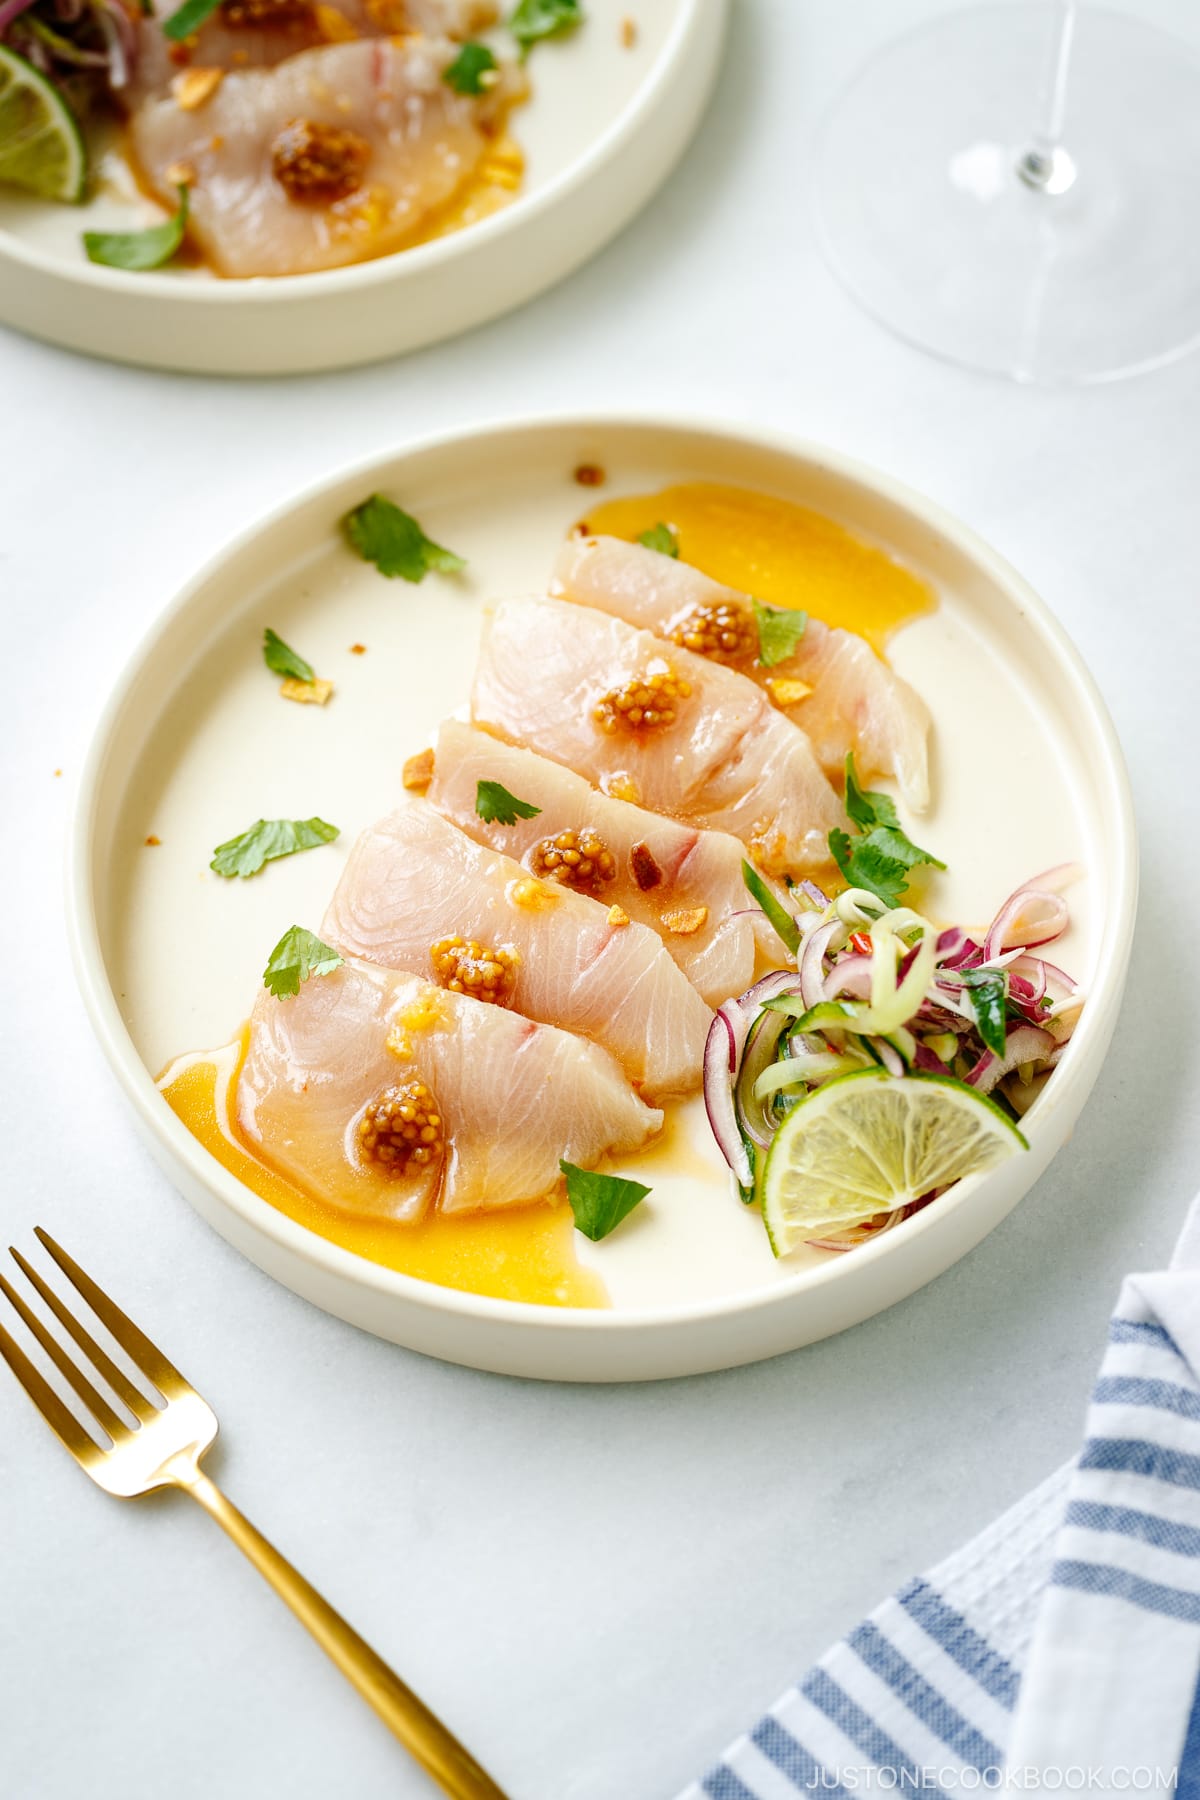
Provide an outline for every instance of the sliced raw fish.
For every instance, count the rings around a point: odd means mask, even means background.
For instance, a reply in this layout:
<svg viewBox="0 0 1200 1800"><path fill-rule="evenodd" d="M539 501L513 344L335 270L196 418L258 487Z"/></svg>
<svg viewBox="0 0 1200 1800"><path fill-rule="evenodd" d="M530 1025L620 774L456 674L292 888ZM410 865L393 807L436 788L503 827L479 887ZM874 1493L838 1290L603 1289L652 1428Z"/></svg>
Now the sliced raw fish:
<svg viewBox="0 0 1200 1800"><path fill-rule="evenodd" d="M465 39L494 23L500 11L494 0L227 0L182 44L167 38L162 27L180 5L180 0L155 0L151 11L139 18L131 78L120 97L129 111L151 98L164 96L185 69L230 71L270 67L299 52L337 41L418 33L453 40Z"/></svg>
<svg viewBox="0 0 1200 1800"><path fill-rule="evenodd" d="M743 845L728 833L700 829L602 794L581 776L535 752L509 744L453 718L440 727L428 800L474 839L521 861L531 872L578 887L607 904L618 904L629 917L659 932L670 955L709 1004L715 1006L746 989L753 979L756 949L755 927L742 877ZM479 781L494 781L539 812L536 817L507 824L482 819L475 808Z"/></svg>
<svg viewBox="0 0 1200 1800"><path fill-rule="evenodd" d="M373 39L304 50L271 68L228 72L201 105L187 110L170 96L139 107L129 127L132 150L151 188L173 209L181 172L190 182L190 233L215 269L226 276L285 275L336 267L401 248L431 215L451 201L488 152L506 110L525 80L512 64L504 66L499 82L483 96L458 95L441 77L456 48L448 39Z"/></svg>
<svg viewBox="0 0 1200 1800"><path fill-rule="evenodd" d="M924 811L929 799L928 744L930 717L922 698L858 634L810 618L792 656L768 668L757 662L757 637L750 597L721 585L688 564L639 544L601 536L570 539L556 560L553 591L567 599L608 612L678 644L714 625L719 611L732 645L718 655L765 688L774 703L808 734L824 771L840 777L848 750L854 750L859 777L893 775L907 804L915 811ZM788 683L802 682L813 691L792 700Z"/></svg>
<svg viewBox="0 0 1200 1800"><path fill-rule="evenodd" d="M311 976L294 998L279 1000L262 990L252 1012L248 1052L238 1081L236 1114L242 1131L281 1172L313 1195L344 1210L416 1220L434 1201L445 1211L501 1208L547 1197L559 1186L559 1158L591 1167L605 1154L637 1150L661 1128L662 1115L637 1098L611 1056L594 1044L508 1011L365 962L350 960L327 976ZM364 1129L397 1092L410 1093L419 1082L426 1089L425 1116L437 1120L424 1162L380 1161L380 1135Z"/></svg>
<svg viewBox="0 0 1200 1800"><path fill-rule="evenodd" d="M472 840L425 802L414 800L364 832L354 846L322 926L322 936L344 951L423 976L462 980L467 991L486 993L530 1018L572 1029L606 1047L650 1095L687 1092L700 1082L704 1044L712 1014L652 931L637 922L615 924L603 903L533 877L520 863Z"/></svg>
<svg viewBox="0 0 1200 1800"><path fill-rule="evenodd" d="M842 804L820 769L806 735L771 705L765 693L745 676L594 609L553 600L505 601L486 623L472 701L473 717L486 729L571 767L612 795L741 838L768 875L797 875L828 862L827 832L845 824ZM596 713L624 704L631 684L636 688L649 679L689 689L672 702L675 719L657 727L606 730Z"/></svg>

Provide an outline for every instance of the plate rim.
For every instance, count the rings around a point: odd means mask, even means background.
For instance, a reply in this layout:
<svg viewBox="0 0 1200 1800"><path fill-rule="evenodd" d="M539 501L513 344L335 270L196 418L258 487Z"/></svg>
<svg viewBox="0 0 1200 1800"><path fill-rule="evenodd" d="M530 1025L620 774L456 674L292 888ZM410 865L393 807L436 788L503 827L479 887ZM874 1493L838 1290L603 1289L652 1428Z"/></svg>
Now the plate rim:
<svg viewBox="0 0 1200 1800"><path fill-rule="evenodd" d="M982 567L1068 671L1103 755L1103 778L1115 805L1107 822L1113 841L1110 868L1111 898L1096 950L1097 975L1066 1058L1038 1107L1041 1120L1070 1103L1087 1046L1112 1031L1126 976L1136 915L1138 876L1137 835L1130 780L1112 717L1094 678L1070 636L1028 581L972 527L909 484L849 453L776 427L754 427L698 413L616 407L500 415L402 440L335 467L278 502L218 546L135 640L92 730L75 794L67 838L65 912L72 963L87 1015L110 1067L148 1137L251 1232L261 1234L316 1273L432 1314L455 1314L485 1324L582 1334L666 1331L785 1305L816 1289L853 1280L904 1245L911 1244L968 1204L980 1185L1002 1175L1004 1166L961 1181L952 1194L856 1250L761 1288L658 1307L581 1308L499 1298L438 1285L363 1258L299 1224L257 1195L213 1157L169 1108L132 1040L105 968L92 887L93 820L111 743L146 661L228 561L322 496L393 463L495 436L618 431L718 440L729 448L768 452L816 465L878 494L927 526Z"/></svg>
<svg viewBox="0 0 1200 1800"><path fill-rule="evenodd" d="M130 292L133 281L139 295L184 307L228 307L247 302L254 307L307 302L328 293L332 298L348 289L368 289L420 274L456 260L473 249L483 250L567 200L625 148L659 100L681 54L710 11L722 36L727 27L730 0L676 0L677 15L662 49L628 104L589 146L536 193L518 196L511 205L448 235L339 268L294 275L249 277L187 283L160 271L132 273L85 261L77 265L27 242L0 225L0 268L7 260L51 280L121 294Z"/></svg>

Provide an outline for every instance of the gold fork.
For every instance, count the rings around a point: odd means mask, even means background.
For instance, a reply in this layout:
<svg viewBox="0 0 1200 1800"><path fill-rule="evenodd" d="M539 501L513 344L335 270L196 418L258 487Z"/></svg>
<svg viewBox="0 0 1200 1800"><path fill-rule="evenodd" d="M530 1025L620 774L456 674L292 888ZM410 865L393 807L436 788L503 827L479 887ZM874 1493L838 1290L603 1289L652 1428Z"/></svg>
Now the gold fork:
<svg viewBox="0 0 1200 1800"><path fill-rule="evenodd" d="M18 1266L83 1356L72 1355L1 1274L0 1290L87 1410L102 1446L0 1325L0 1352L51 1428L95 1482L111 1494L128 1499L166 1487L179 1487L205 1508L245 1554L407 1750L453 1800L505 1800L504 1794L461 1744L381 1658L245 1518L200 1468L200 1460L217 1436L218 1422L211 1408L157 1348L42 1228L36 1227L38 1239L151 1388L149 1395L127 1378L58 1295L15 1248L10 1251ZM133 1418L132 1424L103 1397L88 1374L100 1376Z"/></svg>

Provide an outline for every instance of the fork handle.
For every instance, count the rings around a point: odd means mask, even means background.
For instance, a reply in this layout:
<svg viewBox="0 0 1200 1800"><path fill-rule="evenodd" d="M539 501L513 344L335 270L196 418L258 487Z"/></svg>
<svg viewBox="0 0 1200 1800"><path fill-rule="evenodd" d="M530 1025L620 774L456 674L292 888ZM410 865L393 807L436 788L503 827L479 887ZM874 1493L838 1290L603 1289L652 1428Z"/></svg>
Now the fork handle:
<svg viewBox="0 0 1200 1800"><path fill-rule="evenodd" d="M198 1470L181 1484L223 1528L408 1751L453 1800L507 1800L502 1791L461 1744L422 1701L225 1496L208 1476Z"/></svg>

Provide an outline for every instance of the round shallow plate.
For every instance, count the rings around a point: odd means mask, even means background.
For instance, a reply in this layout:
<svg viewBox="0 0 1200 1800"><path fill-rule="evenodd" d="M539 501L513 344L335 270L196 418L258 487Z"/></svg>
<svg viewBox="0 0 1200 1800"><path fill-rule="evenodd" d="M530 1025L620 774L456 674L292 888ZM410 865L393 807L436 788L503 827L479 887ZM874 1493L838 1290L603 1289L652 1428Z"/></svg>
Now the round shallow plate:
<svg viewBox="0 0 1200 1800"><path fill-rule="evenodd" d="M80 246L83 229L135 229L163 216L118 172L84 208L61 207L0 187L0 321L67 347L147 366L207 373L268 374L322 370L363 363L439 341L522 304L575 269L627 223L666 178L699 122L718 65L728 0L590 0L585 24L573 35L537 46L530 58L533 98L513 113L512 132L527 158L522 191L503 211L444 238L352 267L310 275L222 281L197 268L133 274L90 264ZM631 47L622 42L622 20L637 24Z"/></svg>
<svg viewBox="0 0 1200 1800"><path fill-rule="evenodd" d="M976 1245L1030 1188L1065 1141L1094 1081L1114 1029L1133 926L1137 869L1127 775L1108 715L1076 652L1030 587L971 531L891 479L816 447L696 425L595 419L495 425L420 444L342 473L282 508L219 555L173 604L137 653L105 712L84 774L71 856L70 895L77 966L93 1023L161 1163L203 1216L266 1271L319 1305L378 1334L437 1356L499 1371L562 1379L643 1379L726 1367L796 1347L858 1322L911 1293ZM830 516L900 559L935 587L941 605L894 637L888 654L933 709L935 802L919 832L950 864L930 889L929 908L946 919L985 922L1006 893L1034 872L1073 857L1087 872L1071 893L1072 931L1055 952L1090 994L1067 1054L1026 1120L1030 1151L965 1182L911 1219L848 1255L807 1250L775 1263L758 1216L735 1200L697 1100L685 1108L673 1134L681 1156L655 1164L652 1196L610 1240L595 1246L575 1234L580 1260L601 1273L613 1305L606 1311L524 1305L436 1287L359 1258L290 1221L221 1168L166 1107L153 1078L175 1054L225 1043L246 1015L282 920L318 920L356 832L397 802L399 766L467 696L482 601L543 587L556 545L584 503L570 472L583 461L607 470L606 493L650 491L680 480L713 480L774 493ZM376 488L399 497L433 537L469 558L466 577L417 587L383 580L341 543L337 519ZM274 865L262 881L224 882L207 872L209 850L253 817L315 814L339 823L339 844ZM268 622L339 685L327 709L280 705L269 696L257 647Z"/></svg>

